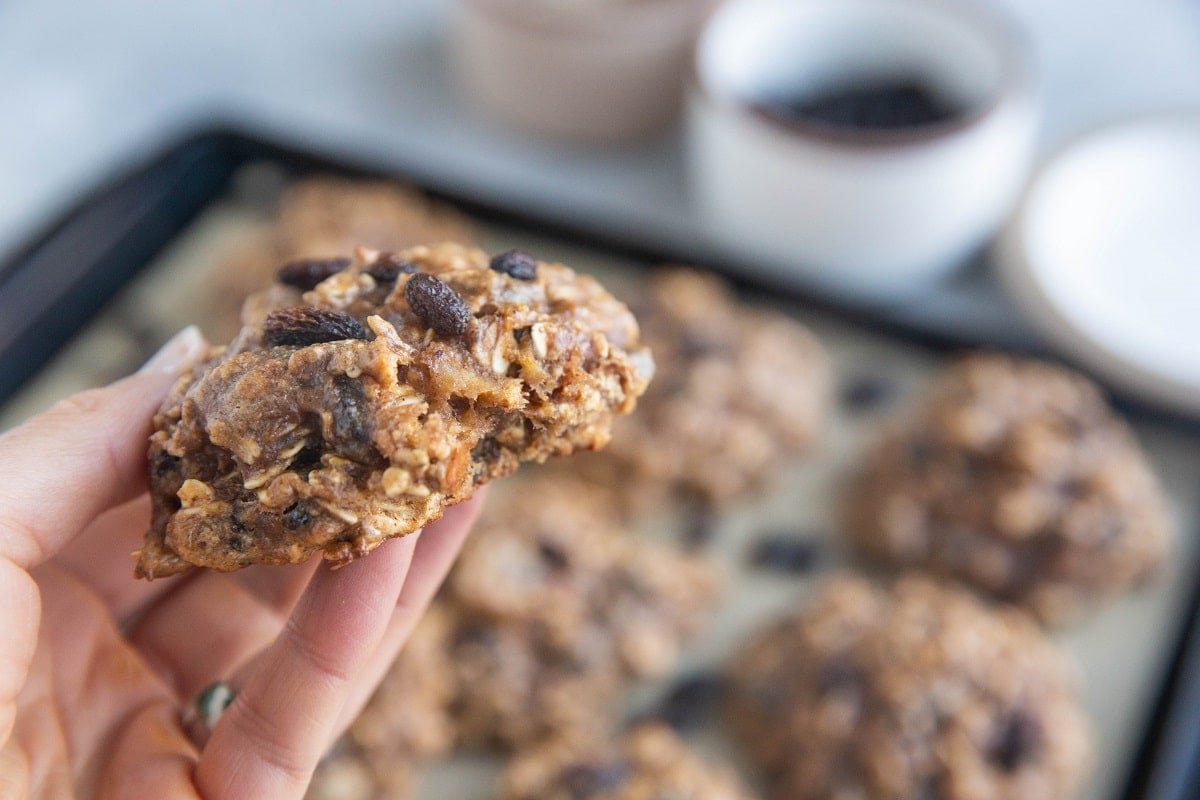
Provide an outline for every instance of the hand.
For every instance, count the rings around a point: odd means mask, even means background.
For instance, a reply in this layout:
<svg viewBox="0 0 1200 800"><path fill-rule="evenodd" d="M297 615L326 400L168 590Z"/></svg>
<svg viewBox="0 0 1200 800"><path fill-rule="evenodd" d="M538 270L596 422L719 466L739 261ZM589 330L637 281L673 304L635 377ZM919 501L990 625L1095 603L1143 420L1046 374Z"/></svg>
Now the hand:
<svg viewBox="0 0 1200 800"><path fill-rule="evenodd" d="M133 580L131 553L140 543L149 521L145 456L150 419L181 369L204 349L199 333L189 328L169 342L139 373L107 387L78 394L0 437L0 682L0 798L301 798L319 758L366 702L440 584L477 513L477 500L449 509L444 518L421 533L384 543L371 556L335 572L316 562L286 567L252 567L228 575L200 569L178 578L145 583ZM182 721L202 689L221 678L236 688L235 698L201 747L188 738Z"/></svg>

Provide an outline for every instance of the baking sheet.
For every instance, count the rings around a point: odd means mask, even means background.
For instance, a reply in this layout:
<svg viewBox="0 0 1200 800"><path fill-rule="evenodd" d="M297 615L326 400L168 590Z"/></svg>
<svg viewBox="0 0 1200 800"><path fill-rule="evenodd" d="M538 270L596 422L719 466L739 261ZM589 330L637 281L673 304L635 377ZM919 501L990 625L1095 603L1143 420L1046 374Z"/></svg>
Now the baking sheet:
<svg viewBox="0 0 1200 800"><path fill-rule="evenodd" d="M712 616L708 629L687 648L676 675L716 668L752 629L781 613L798 608L821 572L844 563L835 532L833 503L843 475L853 466L889 411L905 405L946 355L791 305L784 299L759 298L808 324L829 351L840 385L864 376L879 376L897 388L891 403L876 412L855 413L838 404L821 443L783 473L769 491L718 516L713 547L730 574L729 590ZM1085 703L1098 737L1094 772L1081 798L1111 800L1120 794L1153 709L1194 584L1200 509L1200 436L1160 424L1134 420L1134 426L1165 486L1181 531L1177 554L1160 584L1117 601L1082 625L1057 636L1079 661L1085 678ZM184 232L166 252L56 357L55 361L0 409L0 431L64 396L128 373L173 332L192 321L205 328L213 294L212 268L230 252L230 245L265 223L265 199L261 190L215 205ZM545 260L560 260L615 287L636 285L639 266L596 249L485 222L480 227L480 244L493 253L518 246ZM751 568L747 558L749 546L764 530L798 530L825 540L827 553L817 574L800 577ZM488 757L463 756L427 768L421 797L486 798L500 761ZM697 746L734 762L737 756L716 728L701 729L694 738ZM631 712L652 705L671 679L638 688L629 698ZM662 534L661 519L643 532Z"/></svg>

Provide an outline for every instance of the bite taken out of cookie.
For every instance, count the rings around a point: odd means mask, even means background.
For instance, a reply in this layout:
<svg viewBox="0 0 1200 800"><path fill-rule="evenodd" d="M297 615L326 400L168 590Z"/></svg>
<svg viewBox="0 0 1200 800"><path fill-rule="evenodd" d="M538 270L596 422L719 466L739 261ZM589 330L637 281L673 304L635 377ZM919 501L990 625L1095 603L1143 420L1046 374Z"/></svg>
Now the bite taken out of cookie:
<svg viewBox="0 0 1200 800"><path fill-rule="evenodd" d="M383 254L360 248L353 258L284 266L275 285L247 301L241 333L181 378L155 417L149 453L153 521L134 568L140 578L162 577L200 566L229 572L252 564L296 564L317 553L338 566L365 555L386 539L406 535L439 518L446 507L467 499L478 485L516 470L518 463L605 445L615 416L631 411L654 371L631 312L592 278L516 251L494 256L453 243Z"/></svg>

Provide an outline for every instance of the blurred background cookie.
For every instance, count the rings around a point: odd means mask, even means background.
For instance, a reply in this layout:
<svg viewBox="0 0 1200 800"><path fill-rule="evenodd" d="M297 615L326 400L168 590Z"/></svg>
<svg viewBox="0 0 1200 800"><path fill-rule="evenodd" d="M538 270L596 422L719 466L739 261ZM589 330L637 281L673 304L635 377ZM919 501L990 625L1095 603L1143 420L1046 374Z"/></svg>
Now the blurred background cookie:
<svg viewBox="0 0 1200 800"><path fill-rule="evenodd" d="M827 409L833 381L827 357L819 342L803 325L781 313L740 303L722 278L690 268L668 267L653 273L642 293L629 299L641 326L643 340L651 349L657 364L656 377L633 417L614 429L614 438L603 455L592 459L618 474L617 482L641 492L656 488L697 497L708 503L725 503L739 498L770 481L773 471L808 448L819 434Z"/></svg>
<svg viewBox="0 0 1200 800"><path fill-rule="evenodd" d="M682 644L702 627L707 609L717 601L721 584L719 568L708 556L682 552L673 545L641 537L622 522L609 492L588 482L547 468L501 489L494 495L449 577L445 594L465 611L491 621L520 621L541 632L549 646L574 652L602 639L622 672L640 677L661 675L673 667Z"/></svg>
<svg viewBox="0 0 1200 800"><path fill-rule="evenodd" d="M854 797L862 800L987 798L991 800L1058 800L1072 795L1088 765L1089 733L1080 707L1074 665L1040 630L1032 618L1016 608L989 608L965 591L919 577L905 577L887 589L848 573L830 579L802 612L764 628L733 661L726 716L741 738L745 754L762 769L777 800L831 800Z"/></svg>
<svg viewBox="0 0 1200 800"><path fill-rule="evenodd" d="M553 738L587 743L611 737L624 711L625 694L639 680L661 676L675 667L683 644L700 631L721 587L720 572L708 555L684 553L674 545L641 539L621 523L609 491L572 476L545 469L498 486L426 620L322 771L320 784L348 783L363 772L386 797L387 780L414 784L414 768L458 748L510 750ZM362 760L364 768L354 772L345 760Z"/></svg>
<svg viewBox="0 0 1200 800"><path fill-rule="evenodd" d="M1161 489L1130 429L1108 406L1098 388L1080 374L1045 363L999 355L974 355L945 368L909 419L900 423L877 443L845 504L846 529L857 550L871 558L897 567L920 567L962 579L991 596L1024 605L1047 622L1064 622L1077 617L1101 598L1118 594L1152 577L1167 556L1173 532Z"/></svg>
<svg viewBox="0 0 1200 800"><path fill-rule="evenodd" d="M468 245L475 241L475 229L466 216L449 205L432 200L419 191L398 182L378 180L356 180L329 175L299 180L289 184L281 193L276 211L265 226L245 236L243 241L214 271L214 340L230 339L240 325L241 299L273 284L279 266L298 259L330 258L343 256L359 245L382 251L398 251L417 245L453 241Z"/></svg>
<svg viewBox="0 0 1200 800"><path fill-rule="evenodd" d="M610 730L622 712L618 694L639 679L662 676L674 667L684 642L700 631L720 589L720 571L707 555L685 553L669 543L645 540L621 523L608 493L574 477L543 472L521 478L495 493L448 580L443 596L459 613L459 631L452 660L461 679L455 706L462 741L510 747L552 734L563 735Z"/></svg>
<svg viewBox="0 0 1200 800"><path fill-rule="evenodd" d="M499 782L498 800L750 800L751 796L731 769L711 763L692 751L666 727L658 724L645 723L634 727L614 742L581 744L563 741L554 741L519 752L506 769Z"/></svg>

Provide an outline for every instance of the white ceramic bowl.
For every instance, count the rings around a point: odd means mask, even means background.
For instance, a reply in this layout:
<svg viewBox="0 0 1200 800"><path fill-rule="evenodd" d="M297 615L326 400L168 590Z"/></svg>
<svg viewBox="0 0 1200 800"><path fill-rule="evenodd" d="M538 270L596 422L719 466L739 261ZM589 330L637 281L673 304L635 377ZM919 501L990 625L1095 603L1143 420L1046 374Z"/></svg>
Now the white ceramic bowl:
<svg viewBox="0 0 1200 800"><path fill-rule="evenodd" d="M545 137L577 143L600 144L632 140L664 129L679 116L694 39L714 0L456 0L451 19L450 38L452 60L469 100L489 115L519 129Z"/></svg>
<svg viewBox="0 0 1200 800"><path fill-rule="evenodd" d="M731 0L712 15L697 44L689 117L689 149L695 202L711 230L726 248L756 259L773 272L859 299L881 299L917 290L954 269L994 233L1010 211L1029 171L1038 123L1029 56L1020 33L1011 22L971 3L936 0ZM855 130L764 115L757 105L772 95L801 93L840 83L869 82L891 77L913 77L962 110L947 121L918 127L887 130Z"/></svg>

